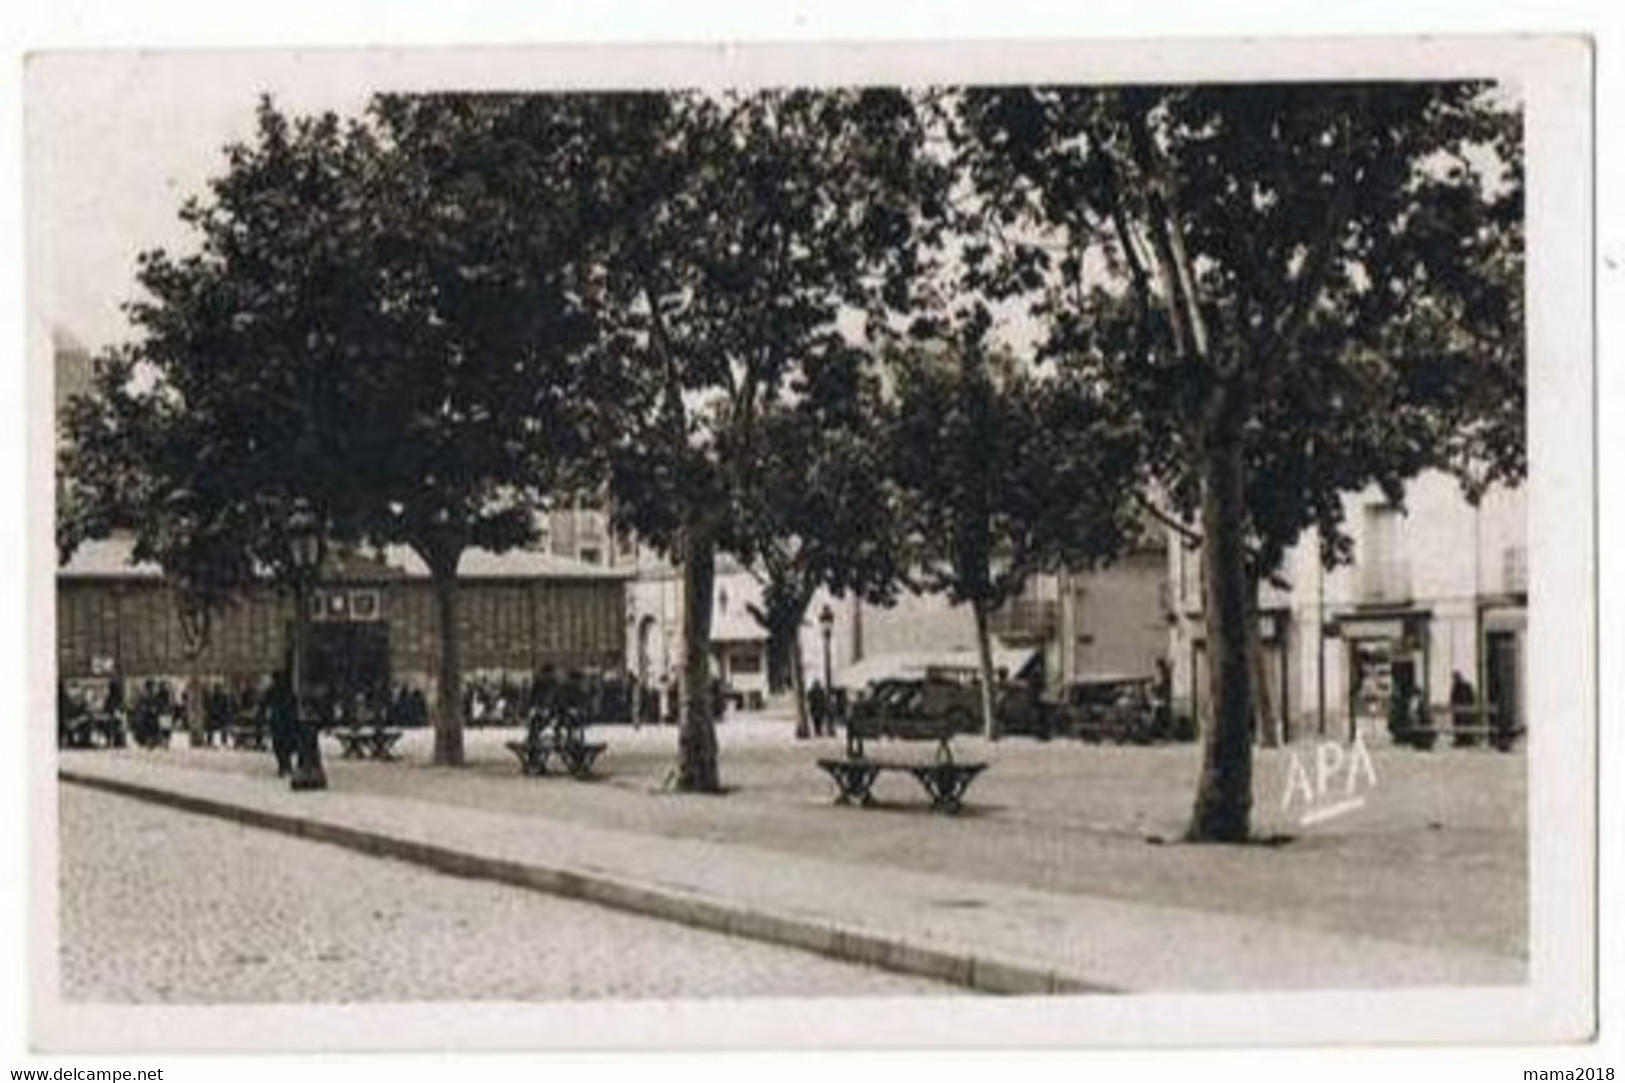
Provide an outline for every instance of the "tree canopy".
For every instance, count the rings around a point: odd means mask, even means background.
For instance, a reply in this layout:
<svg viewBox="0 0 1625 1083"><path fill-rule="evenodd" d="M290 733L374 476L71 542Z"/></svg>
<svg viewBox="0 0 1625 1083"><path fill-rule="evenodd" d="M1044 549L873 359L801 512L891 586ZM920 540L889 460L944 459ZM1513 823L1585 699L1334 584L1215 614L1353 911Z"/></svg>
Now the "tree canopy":
<svg viewBox="0 0 1625 1083"><path fill-rule="evenodd" d="M1207 733L1192 837L1242 839L1249 832L1251 683L1257 585L1302 537L1318 536L1326 563L1349 558L1343 496L1375 484L1399 502L1406 481L1427 468L1453 471L1469 497L1525 473L1521 119L1503 88L1472 82L380 96L360 118L290 118L263 102L253 139L227 149L224 173L182 211L197 250L142 256L132 342L100 359L95 396L69 410L62 547L122 523L136 528L138 549L210 596L226 597L255 568L285 569L289 509L309 504L335 539L411 545L435 576L444 628L436 759L461 760L454 581L462 552L525 545L554 494L606 495L618 522L680 563L686 599L680 785L718 789L706 656L717 553L766 569L771 627L798 625L817 586L882 598L906 575L976 608L986 660L985 615L1037 570L1109 559L1130 540L1145 506L1203 541L1213 724ZM870 531L869 506L891 513Z"/></svg>
<svg viewBox="0 0 1625 1083"><path fill-rule="evenodd" d="M924 163L912 153L924 136L911 98L895 90L790 91L588 98L600 120L604 151L585 162L584 186L597 193L596 274L587 289L600 332L591 357L613 505L626 526L675 557L684 568L684 701L679 786L704 790L718 788L706 663L715 554L724 550L748 562L782 553L782 540L761 533L774 516L760 513L770 430L788 423L783 413L861 359L854 349L888 333L887 309L905 305L910 292Z"/></svg>
<svg viewBox="0 0 1625 1083"><path fill-rule="evenodd" d="M970 169L997 233L1010 236L994 264L1018 276L1046 330L1045 353L1096 378L1147 434L1150 472L1180 517L1199 518L1207 565L1207 617L1215 722L1206 736L1205 769L1191 831L1194 838L1244 839L1250 806L1249 721L1253 697L1246 654L1257 581L1306 530L1318 530L1327 562L1349 556L1342 524L1342 495L1375 483L1397 499L1405 481L1428 466L1455 471L1472 498L1492 479L1516 480L1523 474L1522 153L1518 115L1496 87L1475 83L979 89L966 95L960 118L973 137Z"/></svg>
<svg viewBox="0 0 1625 1083"><path fill-rule="evenodd" d="M118 517L148 524L137 536L138 554L183 558L176 537L240 577L255 566L287 571L286 526L295 506L309 506L334 541L410 545L440 586L443 634L436 761L461 762L460 687L453 601L458 558L471 545L498 551L529 542L563 464L580 458L584 429L571 415L570 359L589 326L572 302L569 193L516 136L510 103L458 97L379 98L365 118L344 122L331 115L290 120L266 100L252 142L227 147L225 171L181 212L198 241L194 253L145 253L136 276L144 295L127 307L138 336L103 365L98 394L71 415L65 472L79 481L65 521L69 541ZM120 470L138 472L148 484L119 492ZM196 560L164 565L186 578ZM142 519L158 506L178 513Z"/></svg>

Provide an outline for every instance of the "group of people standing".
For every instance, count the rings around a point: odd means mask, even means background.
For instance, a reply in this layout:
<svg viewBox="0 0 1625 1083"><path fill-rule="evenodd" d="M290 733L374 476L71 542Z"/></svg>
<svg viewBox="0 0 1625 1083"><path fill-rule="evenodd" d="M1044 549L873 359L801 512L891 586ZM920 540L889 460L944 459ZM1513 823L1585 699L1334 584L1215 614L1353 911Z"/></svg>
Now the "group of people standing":
<svg viewBox="0 0 1625 1083"><path fill-rule="evenodd" d="M847 701L845 690L841 688L826 689L820 680L815 679L806 692L808 720L813 736L838 736L838 726L845 720Z"/></svg>
<svg viewBox="0 0 1625 1083"><path fill-rule="evenodd" d="M532 676L522 677L477 675L465 678L463 685L464 717L471 726L524 724L538 711L545 713L562 706L596 721L634 721L635 680L628 675L587 673L576 669L561 673L552 668L544 668Z"/></svg>
<svg viewBox="0 0 1625 1083"><path fill-rule="evenodd" d="M65 681L58 682L58 742L63 746L99 743L108 747L122 747L131 741L140 747L155 747L167 743L174 729L183 727L186 710L185 692L176 695L166 682L148 678L132 697L128 696L123 681L116 676L110 679L98 705L92 703L94 697L73 688Z"/></svg>

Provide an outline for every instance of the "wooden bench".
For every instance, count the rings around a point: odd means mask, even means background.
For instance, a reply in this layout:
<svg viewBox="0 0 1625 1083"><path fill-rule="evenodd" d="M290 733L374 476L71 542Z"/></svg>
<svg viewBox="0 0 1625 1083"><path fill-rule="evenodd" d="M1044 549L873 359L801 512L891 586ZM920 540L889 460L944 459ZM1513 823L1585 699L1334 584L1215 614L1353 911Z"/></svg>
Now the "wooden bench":
<svg viewBox="0 0 1625 1083"><path fill-rule="evenodd" d="M166 749L170 747L173 734L172 730L160 727L144 734L134 735L134 740L138 747L151 750L156 749Z"/></svg>
<svg viewBox="0 0 1625 1083"><path fill-rule="evenodd" d="M1524 728L1502 726L1493 720L1480 723L1477 709L1441 707L1429 711L1426 724L1410 726L1394 734L1396 743L1405 744L1424 751L1432 749L1441 739L1456 747L1472 747L1486 745L1503 752L1509 752L1525 734Z"/></svg>
<svg viewBox="0 0 1625 1083"><path fill-rule="evenodd" d="M879 776L887 771L908 774L927 792L933 810L953 814L963 807L962 798L972 782L988 765L982 762L960 763L953 759L951 740L956 731L950 721L912 718L904 724L890 725L885 718L868 718L860 724L848 726L846 752L844 758L821 758L816 763L835 783L839 791L835 801L839 804L856 804L866 807L874 804L872 789ZM906 741L931 741L936 743L935 755L928 759L876 759L865 755L865 738L884 737Z"/></svg>
<svg viewBox="0 0 1625 1083"><path fill-rule="evenodd" d="M1424 751L1432 749L1442 738L1457 747L1471 747L1485 745L1503 752L1510 752L1526 731L1522 728L1507 729L1491 725L1473 725L1449 726L1412 726L1396 736L1396 743L1406 744Z"/></svg>
<svg viewBox="0 0 1625 1083"><path fill-rule="evenodd" d="M268 746L269 735L266 728L258 725L245 724L229 727L225 732L226 742L232 749L262 751Z"/></svg>
<svg viewBox="0 0 1625 1083"><path fill-rule="evenodd" d="M1525 731L1521 728L1504 728L1493 725L1473 725L1454 725L1448 732L1453 744L1459 747L1469 747L1479 745L1486 745L1503 752L1510 751L1522 737Z"/></svg>
<svg viewBox="0 0 1625 1083"><path fill-rule="evenodd" d="M548 763L550 759L556 759L568 774L577 779L589 777L596 759L607 749L607 743L587 741L579 731L568 729L562 730L556 729L535 729L522 740L506 742L506 746L517 758L522 774L530 776L549 775Z"/></svg>
<svg viewBox="0 0 1625 1083"><path fill-rule="evenodd" d="M839 789L836 804L873 805L872 787L882 773L889 771L909 774L925 789L934 810L956 814L962 807L962 798L972 781L988 766L984 763L956 763L951 761L909 762L860 758L825 758L817 761L819 767L832 777Z"/></svg>
<svg viewBox="0 0 1625 1083"><path fill-rule="evenodd" d="M403 735L403 731L380 726L357 726L329 731L342 745L342 758L359 759L392 760L396 758L392 750Z"/></svg>
<svg viewBox="0 0 1625 1083"><path fill-rule="evenodd" d="M87 749L97 747L97 736L105 736L107 730L100 720L86 716L80 716L64 722L59 732L62 748Z"/></svg>

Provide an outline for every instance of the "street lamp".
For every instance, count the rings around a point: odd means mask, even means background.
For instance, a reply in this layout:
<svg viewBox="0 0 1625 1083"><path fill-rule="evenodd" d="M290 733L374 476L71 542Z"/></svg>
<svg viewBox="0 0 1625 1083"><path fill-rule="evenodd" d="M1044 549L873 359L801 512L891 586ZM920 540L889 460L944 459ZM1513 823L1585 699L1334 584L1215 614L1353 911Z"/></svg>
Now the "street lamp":
<svg viewBox="0 0 1625 1083"><path fill-rule="evenodd" d="M831 608L827 603L822 606L817 619L821 634L823 651L823 674L825 701L826 730L833 734L835 701L832 679L831 656L831 639L835 617Z"/></svg>
<svg viewBox="0 0 1625 1083"><path fill-rule="evenodd" d="M290 674L297 728L296 761L290 784L294 791L326 789L327 784L315 721L304 709L304 659L308 637L309 602L311 591L319 573L323 545L320 524L305 502L300 501L291 513L287 524L294 574L295 599Z"/></svg>

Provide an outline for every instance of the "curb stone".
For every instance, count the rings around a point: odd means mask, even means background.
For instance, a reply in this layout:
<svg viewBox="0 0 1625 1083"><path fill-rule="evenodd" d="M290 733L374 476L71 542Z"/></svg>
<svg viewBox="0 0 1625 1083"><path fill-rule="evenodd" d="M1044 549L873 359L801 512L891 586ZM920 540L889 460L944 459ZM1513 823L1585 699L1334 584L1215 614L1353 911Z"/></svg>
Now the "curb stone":
<svg viewBox="0 0 1625 1083"><path fill-rule="evenodd" d="M59 769L61 781L357 851L372 856L409 862L446 874L496 882L730 935L806 951L847 962L940 981L988 994L1028 995L1121 993L1125 990L1021 963L844 927L827 919L788 915L732 905L675 888L656 887L603 873L488 857L442 846L399 838L377 831L259 809L129 781Z"/></svg>

